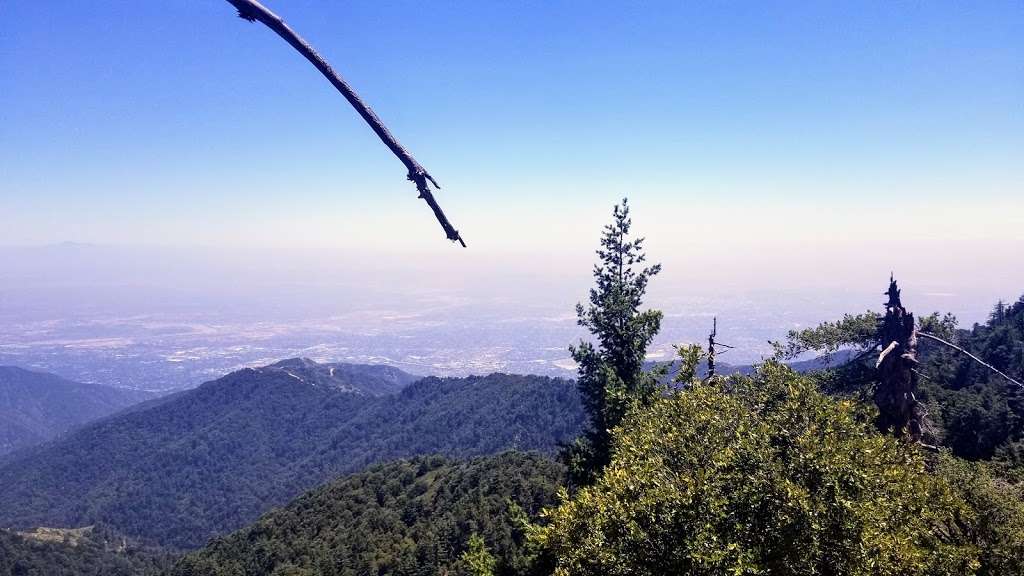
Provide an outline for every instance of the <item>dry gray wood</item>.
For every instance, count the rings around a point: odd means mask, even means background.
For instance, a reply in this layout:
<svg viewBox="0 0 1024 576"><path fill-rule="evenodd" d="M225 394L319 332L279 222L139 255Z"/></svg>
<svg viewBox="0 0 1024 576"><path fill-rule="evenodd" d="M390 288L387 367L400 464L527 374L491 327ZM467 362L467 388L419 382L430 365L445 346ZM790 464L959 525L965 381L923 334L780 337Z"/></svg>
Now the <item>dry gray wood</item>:
<svg viewBox="0 0 1024 576"><path fill-rule="evenodd" d="M879 357L876 362L875 367L878 368L882 363L887 355L898 346L898 342L893 341L880 353Z"/></svg>
<svg viewBox="0 0 1024 576"><path fill-rule="evenodd" d="M452 241L458 241L464 248L466 245L458 231L453 227L436 201L430 188L430 184L439 189L441 188L434 179L394 137L375 113L362 100L345 80L303 39L278 16L255 0L226 0L236 8L240 17L250 22L257 21L261 22L277 34L314 65L349 102L388 148L395 154L408 170L407 178L414 182L421 198L427 203L445 232L447 238Z"/></svg>

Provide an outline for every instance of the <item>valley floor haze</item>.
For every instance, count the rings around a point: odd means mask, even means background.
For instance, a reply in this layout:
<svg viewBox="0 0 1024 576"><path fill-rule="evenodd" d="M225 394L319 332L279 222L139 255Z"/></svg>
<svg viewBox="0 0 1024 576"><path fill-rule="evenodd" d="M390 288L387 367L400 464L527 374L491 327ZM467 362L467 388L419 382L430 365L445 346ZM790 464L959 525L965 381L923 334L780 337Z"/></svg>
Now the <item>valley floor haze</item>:
<svg viewBox="0 0 1024 576"><path fill-rule="evenodd" d="M585 256L571 266L567 259L510 257L493 260L458 253L463 262L389 258L360 259L335 252L261 252L68 244L0 250L5 265L0 273L0 362L48 371L77 381L156 391L192 387L242 367L260 366L288 357L308 357L315 360L389 364L420 375L470 375L497 371L571 377L576 373L567 346L586 335L576 324L575 304L586 299L591 273ZM678 258L665 263L664 272L652 282L648 304L666 313L663 328L648 353L650 360L671 360L675 345L705 341L714 316L718 318L719 340L735 347L720 359L733 364L750 364L772 354L768 341L782 339L790 329L812 326L851 310L877 309L884 299L877 287L890 271L877 264L843 274L836 262L810 261L781 277L754 277L749 270L729 269L727 252L716 260L689 266ZM945 270L927 270L919 265L902 271L907 297L919 310L954 312L964 325L987 319L991 301L1014 301L1014 286L1024 285L1024 274L1003 268L1004 280L981 274L947 275Z"/></svg>

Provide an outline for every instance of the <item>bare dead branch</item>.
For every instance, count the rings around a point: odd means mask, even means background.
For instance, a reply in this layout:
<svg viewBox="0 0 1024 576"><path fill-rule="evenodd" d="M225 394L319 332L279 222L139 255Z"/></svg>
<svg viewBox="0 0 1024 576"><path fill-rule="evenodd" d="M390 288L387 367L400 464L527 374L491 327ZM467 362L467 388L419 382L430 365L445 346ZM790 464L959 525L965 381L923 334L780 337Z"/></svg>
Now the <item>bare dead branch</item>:
<svg viewBox="0 0 1024 576"><path fill-rule="evenodd" d="M349 102L383 142L408 169L407 179L415 183L419 195L430 207L449 240L459 242L464 248L466 245L458 231L453 227L436 201L430 188L430 184L439 189L441 188L434 179L393 136L374 112L362 100L343 78L303 39L295 32L278 16L255 0L226 0L238 10L238 16L250 22L259 21L276 33L316 67Z"/></svg>
<svg viewBox="0 0 1024 576"><path fill-rule="evenodd" d="M881 365L886 356L891 352L898 346L898 342L892 341L880 354L875 366L877 368Z"/></svg>
<svg viewBox="0 0 1024 576"><path fill-rule="evenodd" d="M956 350L969 357L974 361L1019 387L1024 388L1024 384L1012 378L981 359L962 348L930 333L918 331L918 335L937 342Z"/></svg>

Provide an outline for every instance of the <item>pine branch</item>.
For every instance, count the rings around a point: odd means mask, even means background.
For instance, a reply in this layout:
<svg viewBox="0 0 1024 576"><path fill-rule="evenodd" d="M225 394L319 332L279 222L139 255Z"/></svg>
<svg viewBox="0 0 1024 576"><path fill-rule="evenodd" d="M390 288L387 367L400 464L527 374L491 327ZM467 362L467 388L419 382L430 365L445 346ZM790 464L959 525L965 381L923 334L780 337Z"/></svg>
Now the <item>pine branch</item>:
<svg viewBox="0 0 1024 576"><path fill-rule="evenodd" d="M878 348L879 344L875 344L859 353L857 356L847 362L849 364L857 362L863 359L873 352Z"/></svg>
<svg viewBox="0 0 1024 576"><path fill-rule="evenodd" d="M918 335L945 345L964 354L983 366L1019 387L1024 388L1024 384L1014 379L962 348L943 339L929 333L917 331Z"/></svg>
<svg viewBox="0 0 1024 576"><path fill-rule="evenodd" d="M458 231L453 227L436 201L430 188L430 184L439 189L441 188L434 179L393 136L378 117L362 100L342 77L333 70L326 60L322 57L278 16L255 0L226 0L238 10L238 16L250 22L259 21L276 33L316 67L348 101L382 141L408 169L407 178L415 184L421 198L429 205L449 240L459 242L464 248L466 245Z"/></svg>

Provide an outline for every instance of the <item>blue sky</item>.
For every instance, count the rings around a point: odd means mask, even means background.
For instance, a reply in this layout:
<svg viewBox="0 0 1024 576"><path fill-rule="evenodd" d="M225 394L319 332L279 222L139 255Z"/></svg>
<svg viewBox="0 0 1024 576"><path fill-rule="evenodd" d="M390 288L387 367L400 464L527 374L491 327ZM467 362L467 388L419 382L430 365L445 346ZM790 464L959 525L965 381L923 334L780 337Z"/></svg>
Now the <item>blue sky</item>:
<svg viewBox="0 0 1024 576"><path fill-rule="evenodd" d="M945 254L932 262L956 271L979 265L976 250L1003 262L1024 247L1024 7L1020 2L676 2L654 3L515 2L347 2L267 0L272 7L336 67L443 186L439 201L481 259L510 254L587 259L614 200L629 194L652 250L664 260L701 247L725 246L731 267L764 263L765 252L779 254L770 266L805 267L807 258L829 259L879 249L881 226L904 208L917 216L905 228L918 250ZM7 0L0 8L0 173L1 245L72 241L123 244L290 247L458 257L404 177L403 168L321 76L268 29L239 20L221 0L53 2Z"/></svg>

